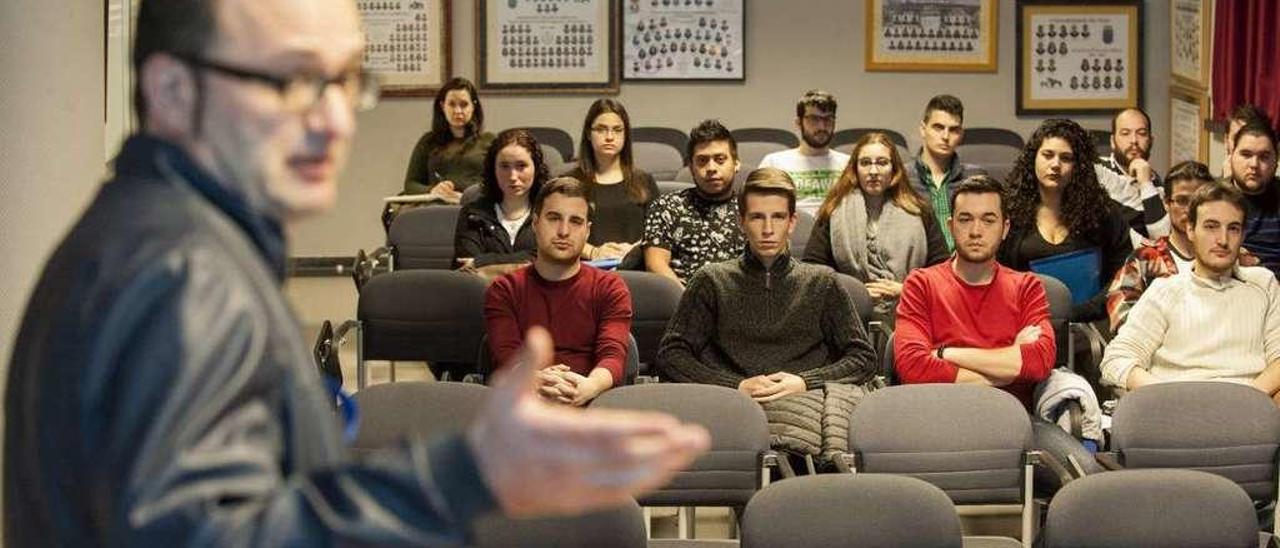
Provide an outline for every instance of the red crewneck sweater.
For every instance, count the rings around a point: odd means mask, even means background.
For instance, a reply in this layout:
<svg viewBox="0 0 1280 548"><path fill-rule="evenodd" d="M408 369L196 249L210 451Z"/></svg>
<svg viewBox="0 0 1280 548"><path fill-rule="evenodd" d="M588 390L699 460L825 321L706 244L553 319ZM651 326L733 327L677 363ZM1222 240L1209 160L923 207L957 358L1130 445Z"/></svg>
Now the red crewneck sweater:
<svg viewBox="0 0 1280 548"><path fill-rule="evenodd" d="M545 327L553 338L555 349L554 363L567 365L575 372L585 376L598 366L604 368L612 374L615 386L622 381L632 315L631 299L626 285L618 275L583 264L573 277L560 281L549 281L541 277L532 264L496 279L486 291L485 313L488 340L492 356L498 367L506 366L519 348L526 331L533 326Z"/></svg>

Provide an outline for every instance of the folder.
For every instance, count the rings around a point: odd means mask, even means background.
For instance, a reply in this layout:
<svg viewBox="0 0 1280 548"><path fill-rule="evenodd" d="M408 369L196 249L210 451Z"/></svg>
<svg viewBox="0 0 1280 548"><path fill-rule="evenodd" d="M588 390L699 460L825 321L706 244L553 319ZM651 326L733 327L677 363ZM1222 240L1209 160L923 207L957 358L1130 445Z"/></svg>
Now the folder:
<svg viewBox="0 0 1280 548"><path fill-rule="evenodd" d="M1030 261L1030 269L1034 272L1051 276L1063 282L1070 290L1073 304L1080 304L1095 296L1100 290L1101 267L1100 262L1101 257L1098 248L1090 248L1061 254Z"/></svg>

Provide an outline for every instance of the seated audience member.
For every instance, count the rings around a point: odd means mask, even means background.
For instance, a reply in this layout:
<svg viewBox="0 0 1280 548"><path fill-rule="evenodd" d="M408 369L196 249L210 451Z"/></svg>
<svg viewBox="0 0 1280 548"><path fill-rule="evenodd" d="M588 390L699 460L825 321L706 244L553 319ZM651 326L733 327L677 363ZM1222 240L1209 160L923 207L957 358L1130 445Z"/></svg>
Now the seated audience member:
<svg viewBox="0 0 1280 548"><path fill-rule="evenodd" d="M455 233L455 263L462 269L495 275L504 273L532 261L536 241L531 226L530 197L537 194L548 177L547 170L540 147L531 134L522 129L509 129L500 133L490 147L485 158L484 185L481 197L460 210Z"/></svg>
<svg viewBox="0 0 1280 548"><path fill-rule="evenodd" d="M1088 133L1072 120L1050 118L1039 127L1025 146L1006 182L1010 230L997 253L1000 263L1016 270L1032 270L1035 261L1078 251L1093 250L1097 252L1098 276L1086 288L1073 288L1073 298L1079 290L1090 293L1087 299L1076 300L1070 321L1088 322L1106 318L1106 286L1132 251L1128 227L1116 204L1098 183L1095 170L1091 168L1095 161L1094 147Z"/></svg>
<svg viewBox="0 0 1280 548"><path fill-rule="evenodd" d="M954 249L953 237L947 226L947 221L950 216L950 199L955 187L959 182L976 175L987 175L986 171L978 165L961 163L956 150L963 140L963 103L956 97L944 94L931 98L926 106L919 130L922 147L918 154L906 167L905 171L907 179L916 193L926 198L942 230L948 252Z"/></svg>
<svg viewBox="0 0 1280 548"><path fill-rule="evenodd" d="M594 102L589 109L584 122L580 140L578 166L565 174L585 183L589 199L593 205L595 214L589 239L583 250L583 258L588 260L605 259L619 259L627 255L643 236L645 214L648 207L661 193L650 174L634 166L632 155L631 124L627 112L621 103L613 99L605 98Z"/></svg>
<svg viewBox="0 0 1280 548"><path fill-rule="evenodd" d="M1150 151L1153 140L1149 117L1142 109L1131 108L1120 111L1113 119L1111 140L1112 154L1099 160L1094 166L1098 181L1113 200L1122 206L1121 210L1131 228L1138 236L1133 238L1135 244L1143 238L1155 239L1168 235L1170 230L1170 221L1159 191L1160 177L1149 163Z"/></svg>
<svg viewBox="0 0 1280 548"><path fill-rule="evenodd" d="M1233 186L1245 195L1246 217L1244 232L1244 247L1260 260L1260 264L1275 273L1280 272L1280 186L1276 179L1277 159L1276 134L1270 126L1265 124L1251 124L1243 127L1236 133L1231 155L1231 181Z"/></svg>
<svg viewBox="0 0 1280 548"><path fill-rule="evenodd" d="M910 270L944 261L949 254L943 234L931 209L907 182L897 149L884 133L872 132L861 137L852 149L853 158L829 193L818 213L811 237L804 252L804 261L830 266L863 282L876 303L877 319L890 320L904 281Z"/></svg>
<svg viewBox="0 0 1280 548"><path fill-rule="evenodd" d="M437 93L433 103L431 130L422 136L414 148L405 177L404 194L433 194L452 204L459 203L462 191L483 181L484 157L494 138L493 134L483 131L484 114L475 87L469 80L460 77L449 80Z"/></svg>
<svg viewBox="0 0 1280 548"><path fill-rule="evenodd" d="M584 405L601 393L623 381L632 311L629 291L619 275L580 263L580 254L592 227L585 185L574 178L562 177L548 182L537 195L532 207L533 227L537 242L537 253L533 264L497 278L487 289L485 311L487 335L494 363L508 364L523 344L523 336L531 327L538 326L549 330L555 345L554 365L542 369L538 375L539 393L547 399L578 406Z"/></svg>
<svg viewBox="0 0 1280 548"><path fill-rule="evenodd" d="M1000 387L1017 397L1030 410L1035 385L1048 377L1056 358L1055 341L1045 290L1036 275L1010 269L997 262L994 255L1010 228L1000 184L985 176L974 176L957 185L951 199L952 216L948 221L957 246L953 260L915 271L906 278L897 312L894 342L895 369L902 383L974 383Z"/></svg>
<svg viewBox="0 0 1280 548"><path fill-rule="evenodd" d="M742 230L747 234L748 250L737 259L707 265L692 277L662 340L657 358L662 371L674 381L722 385L741 390L762 403L822 386L824 382L860 383L870 380L877 370L875 357L851 300L828 268L795 261L788 250L789 237L795 225L795 193L786 173L774 168L761 168L751 173L738 199Z"/></svg>
<svg viewBox="0 0 1280 548"><path fill-rule="evenodd" d="M1249 384L1274 397L1280 385L1280 288L1273 273L1265 268L1238 266L1237 259L1244 236L1246 203L1240 192L1230 186L1215 184L1197 189L1188 207L1189 235L1194 251L1194 261L1188 272L1155 280L1131 310L1115 338L1107 346L1101 365L1103 383L1131 390L1156 382L1219 380Z"/></svg>
<svg viewBox="0 0 1280 548"><path fill-rule="evenodd" d="M1185 271L1189 268L1194 257L1192 246L1187 231L1187 206L1196 190L1203 186L1214 182L1206 165L1193 161L1185 161L1174 166L1164 181L1165 206L1170 220L1171 230L1170 234L1152 241L1147 239L1137 247L1111 281L1107 299L1107 307L1112 333L1116 332L1123 323L1129 311L1154 280Z"/></svg>
<svg viewBox="0 0 1280 548"><path fill-rule="evenodd" d="M796 186L797 208L813 214L822 203L829 190L849 161L849 155L836 151L829 146L834 136L837 105L836 98L826 91L815 89L806 92L796 104L796 117L794 122L801 135L801 144L796 148L770 153L764 157L758 167L773 167L786 171Z"/></svg>
<svg viewBox="0 0 1280 548"><path fill-rule="evenodd" d="M1243 126L1253 124L1261 124L1271 126L1271 120L1265 112L1256 105L1245 103L1236 106L1229 115L1225 143L1225 155L1223 159L1222 178L1231 179L1231 157L1235 140L1235 136Z"/></svg>
<svg viewBox="0 0 1280 548"><path fill-rule="evenodd" d="M644 234L644 261L647 270L674 279L683 285L703 265L740 256L745 248L738 217L738 202L734 200L733 182L740 165L736 142L729 131L716 120L705 120L691 131L687 152L695 187L660 196L646 214Z"/></svg>

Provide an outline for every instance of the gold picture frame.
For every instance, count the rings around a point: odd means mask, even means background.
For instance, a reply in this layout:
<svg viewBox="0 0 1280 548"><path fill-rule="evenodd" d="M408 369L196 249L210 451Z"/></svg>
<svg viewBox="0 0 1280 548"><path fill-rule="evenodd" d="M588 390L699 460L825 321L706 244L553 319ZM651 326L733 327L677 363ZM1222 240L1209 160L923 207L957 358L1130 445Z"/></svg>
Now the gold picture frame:
<svg viewBox="0 0 1280 548"><path fill-rule="evenodd" d="M1212 20L1213 1L1208 0L1171 0L1170 64L1171 74L1176 83L1204 90L1208 88L1210 81L1211 50L1212 38L1209 26Z"/></svg>
<svg viewBox="0 0 1280 548"><path fill-rule="evenodd" d="M868 0L865 4L865 70L870 71L932 72L997 72L998 0L946 0L930 3L920 3L907 0Z"/></svg>
<svg viewBox="0 0 1280 548"><path fill-rule="evenodd" d="M1169 87L1170 124L1169 131L1169 159L1170 165L1186 160L1194 160L1204 163L1208 161L1210 136L1205 122L1210 116L1208 95L1205 91L1191 87L1176 84Z"/></svg>

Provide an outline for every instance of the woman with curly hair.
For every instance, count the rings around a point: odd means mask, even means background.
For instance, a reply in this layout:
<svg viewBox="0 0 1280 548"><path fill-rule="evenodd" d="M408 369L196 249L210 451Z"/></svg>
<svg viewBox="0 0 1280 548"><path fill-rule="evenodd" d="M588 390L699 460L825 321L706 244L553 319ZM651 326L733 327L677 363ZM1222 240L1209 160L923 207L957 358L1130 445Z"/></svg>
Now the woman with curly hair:
<svg viewBox="0 0 1280 548"><path fill-rule="evenodd" d="M804 252L804 261L826 265L863 281L875 302L877 319L890 320L905 279L910 270L944 261L949 254L944 235L927 203L907 181L905 169L896 147L884 133L874 132L865 135L854 144L849 162L819 208L813 231Z"/></svg>
<svg viewBox="0 0 1280 548"><path fill-rule="evenodd" d="M530 133L523 129L508 129L498 134L487 151L483 167L483 184L481 196L461 209L455 231L455 261L462 270L478 270L488 276L499 275L531 261L536 245L532 228L531 201L549 177L540 146Z"/></svg>
<svg viewBox="0 0 1280 548"><path fill-rule="evenodd" d="M1077 300L1072 310L1072 321L1088 322L1106 318L1104 281L1111 280L1133 249L1126 221L1097 179L1093 166L1096 161L1096 153L1088 133L1075 122L1067 119L1048 119L1037 129L1025 146L1006 182L1010 230L999 251L999 262L1016 270L1032 270L1036 261L1069 253L1090 249L1097 250L1099 270L1094 294L1086 300Z"/></svg>

